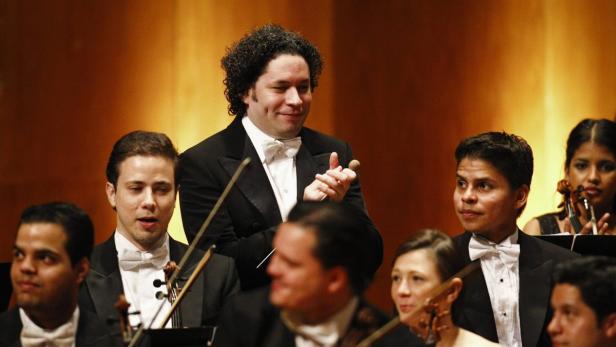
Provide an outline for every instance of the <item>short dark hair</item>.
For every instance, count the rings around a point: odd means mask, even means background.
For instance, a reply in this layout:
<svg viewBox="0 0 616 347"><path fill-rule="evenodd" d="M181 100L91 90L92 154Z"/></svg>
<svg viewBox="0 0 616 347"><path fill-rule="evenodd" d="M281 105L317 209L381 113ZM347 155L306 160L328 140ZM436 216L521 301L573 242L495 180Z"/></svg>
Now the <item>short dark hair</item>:
<svg viewBox="0 0 616 347"><path fill-rule="evenodd" d="M341 266L346 269L350 281L350 285L354 293L359 295L368 287L374 274L370 269L370 262L372 250L372 243L369 229L361 221L360 212L351 206L332 202L299 202L291 211L288 216L288 222L297 224L314 232L318 243L313 250L313 254L325 269Z"/></svg>
<svg viewBox="0 0 616 347"><path fill-rule="evenodd" d="M441 280L445 281L451 277L459 271L462 265L460 261L461 257L457 251L451 238L440 230L432 229L420 229L415 233L405 242L398 247L393 259L393 264L401 256L409 252L421 249L429 249L433 251L436 259L436 263Z"/></svg>
<svg viewBox="0 0 616 347"><path fill-rule="evenodd" d="M89 259L94 245L94 228L91 220L86 212L74 204L65 202L52 202L43 204L30 206L23 211L20 218L19 226L26 224L41 223L48 223L60 225L67 237L67 239L65 247L73 265L83 258Z"/></svg>
<svg viewBox="0 0 616 347"><path fill-rule="evenodd" d="M227 49L227 54L221 59L221 64L226 74L224 81L225 87L225 95L229 103L228 110L230 115L243 116L246 112L247 107L243 100L247 92L264 72L269 62L282 54L300 55L306 62L309 68L311 90L315 89L318 84L318 79L322 70L323 62L318 49L311 43L297 33L289 31L278 25L269 24L255 29L240 40Z"/></svg>
<svg viewBox="0 0 616 347"><path fill-rule="evenodd" d="M583 301L595 312L599 325L608 314L616 313L616 302L614 299L616 296L616 259L611 257L601 256L587 256L573 259L558 264L555 269L554 276L555 284L569 284L577 288L580 291Z"/></svg>
<svg viewBox="0 0 616 347"><path fill-rule="evenodd" d="M522 137L504 132L487 132L464 139L458 145L455 151L455 156L458 166L464 158L476 159L480 159L488 162L498 170L507 180L512 189L516 189L526 184L530 189L533 171L533 158L532 149Z"/></svg>
<svg viewBox="0 0 616 347"><path fill-rule="evenodd" d="M107 181L116 186L119 175L119 168L122 162L128 158L134 156L160 156L168 159L173 162L174 174L174 178L176 189L179 182L178 177L179 173L177 168L178 164L178 153L172 142L167 135L160 133L144 131L133 131L121 137L114 145L108 160L106 171Z"/></svg>

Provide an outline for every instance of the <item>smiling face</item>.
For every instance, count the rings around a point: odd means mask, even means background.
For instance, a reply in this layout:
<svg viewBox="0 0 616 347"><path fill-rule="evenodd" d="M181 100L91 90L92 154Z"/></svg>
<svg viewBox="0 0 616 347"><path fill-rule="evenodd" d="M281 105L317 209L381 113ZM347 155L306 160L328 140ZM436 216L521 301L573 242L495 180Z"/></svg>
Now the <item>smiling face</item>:
<svg viewBox="0 0 616 347"><path fill-rule="evenodd" d="M255 84L247 93L243 99L247 106L247 115L258 128L270 136L279 139L287 139L297 136L303 125L309 112L312 99L310 84L309 68L303 57L297 55L282 54L269 62L264 72L257 80Z"/></svg>
<svg viewBox="0 0 616 347"><path fill-rule="evenodd" d="M517 211L525 205L528 194L528 188L525 184L516 190L512 190L506 178L490 163L481 159L463 158L458 165L456 175L456 186L453 196L454 208L464 230L482 235L494 242L501 241L516 230Z"/></svg>
<svg viewBox="0 0 616 347"><path fill-rule="evenodd" d="M174 168L173 161L167 158L159 156L145 156L137 155L126 158L119 166L119 174L116 186L108 182L106 186L106 190L109 203L117 210L117 230L137 247L142 250L148 250L155 245L165 234L174 209L176 194L174 178Z"/></svg>
<svg viewBox="0 0 616 347"><path fill-rule="evenodd" d="M63 316L67 313L71 314L75 307L79 285L84 279L89 269L89 263L86 258L79 260L75 265L71 264L70 257L66 249L67 237L61 225L50 223L29 223L20 225L13 250L13 260L11 266L11 278L18 305L26 311L34 319L39 315L51 312L58 312L58 316Z"/></svg>
<svg viewBox="0 0 616 347"><path fill-rule="evenodd" d="M392 269L391 276L392 281L391 288L391 295L402 322L404 322L408 319L409 315L418 305L423 303L428 292L440 284L442 281L439 274L434 253L431 249L424 248L410 251L399 256L396 260Z"/></svg>
<svg viewBox="0 0 616 347"><path fill-rule="evenodd" d="M591 204L602 211L612 211L616 192L616 159L612 153L604 146L591 142L586 142L579 147L575 152L569 165L566 169L566 178L574 189L581 185L584 189L584 194Z"/></svg>

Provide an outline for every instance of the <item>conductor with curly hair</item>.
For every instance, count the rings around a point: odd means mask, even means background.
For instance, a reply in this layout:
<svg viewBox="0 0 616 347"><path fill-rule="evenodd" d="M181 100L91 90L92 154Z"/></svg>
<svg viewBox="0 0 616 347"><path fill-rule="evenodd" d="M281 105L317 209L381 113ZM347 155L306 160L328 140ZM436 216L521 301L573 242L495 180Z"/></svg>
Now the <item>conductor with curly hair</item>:
<svg viewBox="0 0 616 347"><path fill-rule="evenodd" d="M312 99L323 64L319 51L313 44L298 34L276 25L266 25L252 31L230 47L221 62L225 73L225 95L229 103L229 114L236 117L228 127L184 152L180 161L180 205L185 232L191 241L242 160L247 157L251 159L251 163L242 174L206 233L200 246L204 249L215 242L218 252L232 257L236 260L242 289L254 288L269 283L265 272L266 264L259 265L272 250L272 241L276 226L285 220L290 210L297 202L327 200L351 205L364 212L362 218L372 231L374 250L368 255L371 271L376 271L382 260L382 239L367 214L357 174L347 166L353 157L349 144L303 126L309 112Z"/></svg>

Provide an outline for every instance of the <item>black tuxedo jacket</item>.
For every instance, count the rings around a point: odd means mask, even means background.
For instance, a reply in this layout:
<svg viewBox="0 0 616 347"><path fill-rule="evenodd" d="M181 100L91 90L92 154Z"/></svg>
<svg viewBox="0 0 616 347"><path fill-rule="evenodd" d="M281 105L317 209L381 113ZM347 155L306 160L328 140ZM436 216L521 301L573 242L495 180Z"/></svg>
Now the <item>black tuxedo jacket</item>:
<svg viewBox="0 0 616 347"><path fill-rule="evenodd" d="M214 340L214 347L290 347L295 346L295 334L285 326L280 317L280 310L272 305L269 300L269 286L252 291L241 293L234 297L223 309L217 334ZM361 299L346 335L341 340L338 346L353 346L383 325L388 321L387 317L381 312L368 304Z"/></svg>
<svg viewBox="0 0 616 347"><path fill-rule="evenodd" d="M551 346L551 342L546 330L552 315L552 311L550 307L550 298L553 285L552 274L554 268L557 263L574 257L577 255L567 250L518 231L518 242L520 246L519 267L519 313L523 346ZM457 325L494 342L498 342L498 338L488 290L482 270L477 270L463 279L463 290L454 305L453 316ZM454 238L457 250L463 257L464 265L471 263L468 248L472 233L466 232Z"/></svg>
<svg viewBox="0 0 616 347"><path fill-rule="evenodd" d="M214 254L201 273L180 305L181 316L183 326L190 327L216 325L219 312L226 300L232 295L239 291L239 284L233 260L224 256ZM124 292L113 235L110 239L94 248L91 258L91 270L81 287L79 300L80 306L93 311L104 321L113 321L112 332L119 332L118 314L114 306L119 294ZM185 279L177 282L182 286L205 253L196 249L179 277ZM187 250L187 246L169 238L170 259L179 264L181 258ZM141 285L154 285L151 283L144 283Z"/></svg>
<svg viewBox="0 0 616 347"><path fill-rule="evenodd" d="M281 215L272 188L256 151L246 133L241 121L241 117L236 117L234 121L225 129L182 153L180 161L180 203L183 223L188 240L192 241L204 221L242 160L247 157L251 158L251 163L242 174L207 231L200 246L205 250L211 243L217 243L217 251L235 259L243 289L258 287L269 282L264 270L266 266L262 266L259 270L254 269L270 251L275 228L281 221ZM302 201L304 189L313 181L316 173L323 173L329 169L329 157L332 151L338 152L341 166L346 167L353 158L350 146L344 142L304 127L300 133L302 144L296 157L297 187L297 201ZM382 239L368 216L364 212L366 223L374 234L374 254L366 255L375 259L370 261L376 271L382 262ZM343 201L365 212L364 201L358 180L352 183Z"/></svg>
<svg viewBox="0 0 616 347"><path fill-rule="evenodd" d="M94 314L80 307L80 311L75 342L75 347L119 347L121 345L118 339L113 339L106 325ZM0 346L7 347L21 347L20 335L23 327L18 309L14 308L0 315Z"/></svg>

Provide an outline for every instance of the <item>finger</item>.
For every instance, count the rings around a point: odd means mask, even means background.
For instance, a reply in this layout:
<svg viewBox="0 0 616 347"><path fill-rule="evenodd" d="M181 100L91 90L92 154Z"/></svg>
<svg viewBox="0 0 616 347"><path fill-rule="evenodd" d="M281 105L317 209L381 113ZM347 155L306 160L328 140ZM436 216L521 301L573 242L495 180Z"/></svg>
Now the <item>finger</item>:
<svg viewBox="0 0 616 347"><path fill-rule="evenodd" d="M345 182L348 181L349 183L353 181L357 176L357 174L353 171L347 168L347 169L338 170L336 169L327 171L326 174L330 175L337 179L337 180Z"/></svg>
<svg viewBox="0 0 616 347"><path fill-rule="evenodd" d="M341 182L337 180L333 177L329 175L323 175L317 174L316 179L324 184L330 189L334 191L335 191L335 195L342 195L343 197L345 190L345 185ZM338 201L337 196L335 197L330 194L327 195L334 199Z"/></svg>
<svg viewBox="0 0 616 347"><path fill-rule="evenodd" d="M563 230L563 232L571 234L573 234L571 224L569 219L567 218L565 218Z"/></svg>
<svg viewBox="0 0 616 347"><path fill-rule="evenodd" d="M326 175L330 176L340 183L343 182L349 182L349 183L354 179L355 175L351 170L345 169L346 171L339 170L333 169L335 170L327 170Z"/></svg>
<svg viewBox="0 0 616 347"><path fill-rule="evenodd" d="M592 222L589 221L584 225L580 231L580 234L585 234L583 235L592 234Z"/></svg>
<svg viewBox="0 0 616 347"><path fill-rule="evenodd" d="M337 200L338 193L333 189L325 184L323 184L318 187L318 189L319 191L324 194L332 200L335 201ZM321 199L322 200L324 200L325 197Z"/></svg>
<svg viewBox="0 0 616 347"><path fill-rule="evenodd" d="M610 213L605 213L599 220L597 223L598 227L601 228L604 223L607 223L610 217Z"/></svg>
<svg viewBox="0 0 616 347"><path fill-rule="evenodd" d="M332 169L333 169L339 166L340 165L339 162L338 154L336 152L332 152L330 155L329 162L329 168Z"/></svg>
<svg viewBox="0 0 616 347"><path fill-rule="evenodd" d="M605 235L609 234L608 232L609 226L607 222L606 223L602 223L604 224L599 228L598 233L600 235Z"/></svg>

